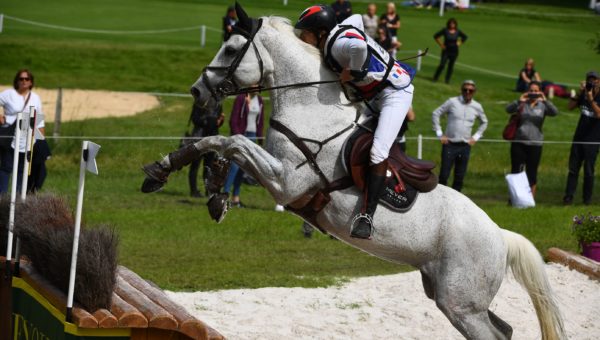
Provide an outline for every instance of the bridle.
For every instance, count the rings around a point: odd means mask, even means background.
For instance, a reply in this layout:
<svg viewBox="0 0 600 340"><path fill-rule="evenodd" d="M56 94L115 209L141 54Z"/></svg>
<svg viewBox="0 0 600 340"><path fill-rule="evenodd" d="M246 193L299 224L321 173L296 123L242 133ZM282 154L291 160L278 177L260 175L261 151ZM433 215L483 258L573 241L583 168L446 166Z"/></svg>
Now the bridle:
<svg viewBox="0 0 600 340"><path fill-rule="evenodd" d="M249 32L237 26L234 26L232 35L239 34L247 39L245 44L237 54L235 58L229 66L207 66L202 70L201 81L209 91L215 100L219 101L223 98L228 96L266 91L284 88L304 87L321 84L336 83L341 82L337 79L333 80L318 81L298 83L269 87L262 86L264 75L264 64L259 51L254 41L255 36L262 25L263 18L257 20L253 20L252 28ZM234 75L247 52L251 45L252 46L258 61L260 76L258 86L246 87L242 87L234 80ZM213 87L208 80L207 71L227 72L225 77L217 84Z"/></svg>
<svg viewBox="0 0 600 340"><path fill-rule="evenodd" d="M241 62L251 45L253 48L258 61L260 76L259 84L261 84L263 80L263 70L264 68L263 61L254 41L254 37L262 25L262 18L253 23L252 27L250 32L236 26L233 27L233 34L238 34L246 38L246 42L242 48L237 54L235 58L229 66L207 66L203 69L201 78L203 83L207 88L213 97L218 101L218 100L227 96L242 93L246 93L239 90L246 90L242 88L235 81L234 74L237 70ZM226 73L225 77L215 87L211 86L206 73L208 71L225 71Z"/></svg>

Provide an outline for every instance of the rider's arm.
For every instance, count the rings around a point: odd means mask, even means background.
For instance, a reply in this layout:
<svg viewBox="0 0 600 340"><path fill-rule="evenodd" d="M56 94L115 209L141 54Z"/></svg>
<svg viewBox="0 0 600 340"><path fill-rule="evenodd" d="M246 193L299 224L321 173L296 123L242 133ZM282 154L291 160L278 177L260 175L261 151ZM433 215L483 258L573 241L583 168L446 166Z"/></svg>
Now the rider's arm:
<svg viewBox="0 0 600 340"><path fill-rule="evenodd" d="M349 69L351 74L355 80L361 80L367 75L367 66L366 62L368 55L368 50L366 41L359 35L351 31L344 34L351 34L359 36L350 38L346 37L338 38L334 44L332 50L333 55L336 60L341 61L341 66L345 69Z"/></svg>

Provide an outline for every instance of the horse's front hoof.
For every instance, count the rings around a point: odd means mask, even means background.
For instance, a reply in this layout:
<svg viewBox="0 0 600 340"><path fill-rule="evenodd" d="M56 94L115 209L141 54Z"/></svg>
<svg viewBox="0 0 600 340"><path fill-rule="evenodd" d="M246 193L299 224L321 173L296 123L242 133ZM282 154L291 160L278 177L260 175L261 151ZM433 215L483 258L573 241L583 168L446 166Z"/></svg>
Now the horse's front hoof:
<svg viewBox="0 0 600 340"><path fill-rule="evenodd" d="M159 162L153 162L142 167L142 171L146 174L148 178L158 182L165 183L167 182L167 179L170 172L169 170L164 168Z"/></svg>
<svg viewBox="0 0 600 340"><path fill-rule="evenodd" d="M217 194L213 194L208 201L207 204L210 216L219 224L224 218L229 208L228 193L219 193Z"/></svg>
<svg viewBox="0 0 600 340"><path fill-rule="evenodd" d="M161 190L165 183L165 182L158 181L154 179L147 177L146 177L142 185L141 190L144 193L152 193Z"/></svg>

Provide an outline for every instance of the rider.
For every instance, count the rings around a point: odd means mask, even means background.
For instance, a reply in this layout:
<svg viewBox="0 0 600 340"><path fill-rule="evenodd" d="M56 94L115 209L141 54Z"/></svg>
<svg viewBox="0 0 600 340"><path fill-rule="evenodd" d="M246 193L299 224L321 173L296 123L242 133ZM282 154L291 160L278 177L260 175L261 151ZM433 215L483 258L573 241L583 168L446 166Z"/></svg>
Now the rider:
<svg viewBox="0 0 600 340"><path fill-rule="evenodd" d="M352 221L351 237L366 239L370 239L373 228L373 215L377 207L379 197L385 186L388 154L400 129L412 102L414 70L408 66L395 61L385 50L365 34L361 15L353 15L337 25L333 8L326 5L316 5L308 8L301 14L294 28L301 30L300 39L318 48L321 52L327 65L339 75L341 81L355 90L356 94L368 102L368 108L379 111L378 124L374 134L374 140L370 152L370 163L366 189L366 199L361 211Z"/></svg>

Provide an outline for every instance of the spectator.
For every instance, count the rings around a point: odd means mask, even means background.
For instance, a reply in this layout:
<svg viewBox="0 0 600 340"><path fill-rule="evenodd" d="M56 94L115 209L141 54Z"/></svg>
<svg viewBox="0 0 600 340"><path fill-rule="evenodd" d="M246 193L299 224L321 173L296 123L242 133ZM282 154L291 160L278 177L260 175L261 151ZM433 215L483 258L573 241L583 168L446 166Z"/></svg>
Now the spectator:
<svg viewBox="0 0 600 340"><path fill-rule="evenodd" d="M422 3L422 6L424 6L428 9L430 9L433 7L440 7L440 5L442 1L440 0L429 0ZM451 9L456 7L457 5L457 1L455 0L444 0L444 5L445 9Z"/></svg>
<svg viewBox="0 0 600 340"><path fill-rule="evenodd" d="M396 46L392 49L390 53L393 58L395 58L397 50L401 44L398 40L397 35L397 31L401 25L400 18L397 13L395 5L393 2L389 2L387 5L385 14L381 16L380 20L380 24L384 25L388 32L391 38L392 44Z"/></svg>
<svg viewBox="0 0 600 340"><path fill-rule="evenodd" d="M442 49L441 59L432 81L437 81L439 77L448 62L448 67L446 73L445 82L449 84L452 74L454 65L459 53L459 47L467 40L467 36L462 31L458 29L457 19L451 18L447 21L446 27L441 30L434 35L435 40ZM441 38L445 38L442 44Z"/></svg>
<svg viewBox="0 0 600 340"><path fill-rule="evenodd" d="M526 62L524 66L520 71L516 86L516 91L521 92L527 91L531 82L535 81L541 84L541 78L539 74L534 67L534 60L530 57Z"/></svg>
<svg viewBox="0 0 600 340"><path fill-rule="evenodd" d="M530 81L528 91L522 94L519 99L511 103L506 107L506 111L511 114L518 114L520 118L515 137L515 142L511 143L510 156L511 154L511 173L518 173L525 169L532 193L535 198L537 183L537 172L541 158L542 152L542 143L543 139L542 126L546 116L556 116L558 111L552 102L547 99L541 89L540 83L536 81Z"/></svg>
<svg viewBox="0 0 600 340"><path fill-rule="evenodd" d="M564 204L572 204L577 185L579 171L583 164L583 203L587 205L591 204L594 182L594 168L600 146L600 75L595 71L591 71L586 74L586 81L581 83L579 95L572 97L568 104L568 108L571 110L578 106L581 113L573 139L573 143L571 147L569 159L569 169L565 194L563 200ZM591 143L596 144L577 144L578 142Z"/></svg>
<svg viewBox="0 0 600 340"><path fill-rule="evenodd" d="M471 80L465 80L462 84L461 91L463 93L459 96L451 98L435 110L432 115L433 124L433 128L442 144L441 167L439 179L440 184L446 185L452 168L454 165L454 179L452 187L459 192L462 190L464 178L466 174L471 148L482 136L489 123L480 103L473 99L476 88L475 82ZM440 116L447 113L447 125L446 132L443 134L440 124ZM479 128L475 134L471 135L475 119L479 120Z"/></svg>
<svg viewBox="0 0 600 340"><path fill-rule="evenodd" d="M37 112L38 117L43 117L42 103L40 98L32 89L34 86L34 76L28 69L22 69L17 72L13 81L13 89L8 89L0 93L0 106L4 108L4 112L0 117L0 124L2 127L4 138L0 139L0 193L4 193L8 192L9 181L13 168L13 155L14 151L10 136L14 135L15 124L18 112L25 112L29 113L29 107L33 106ZM44 121L41 118L37 126L43 134ZM23 142L26 138L22 136L21 145L21 149L24 153L24 147ZM21 171L18 175L21 176Z"/></svg>
<svg viewBox="0 0 600 340"><path fill-rule="evenodd" d="M389 33L389 32L384 25L380 25L377 31L377 36L375 40L378 44L382 47L391 55L399 46L398 42L394 42L391 37Z"/></svg>
<svg viewBox="0 0 600 340"><path fill-rule="evenodd" d="M370 3L367 7L367 13L362 15L363 23L364 27L364 31L367 35L373 39L377 39L378 35L379 18L376 14L376 6L374 3Z"/></svg>
<svg viewBox="0 0 600 340"><path fill-rule="evenodd" d="M224 123L224 115L221 104L216 104L211 100L207 106L203 108L193 105L190 120L193 124L192 137L196 137L199 139L204 137L217 135L219 133L218 129ZM202 193L199 191L197 183L198 171L202 161L204 165L203 172L203 182L206 182L208 168L217 154L213 152L210 152L203 155L201 159L195 160L191 162L188 177L190 192L191 197L203 197ZM195 142L198 140L189 140L189 142Z"/></svg>
<svg viewBox="0 0 600 340"><path fill-rule="evenodd" d="M408 132L408 122L411 122L415 120L415 114L413 110L412 106L408 109L407 115L405 120L396 139L396 140L400 145L401 150L406 153L406 141L405 134L407 130Z"/></svg>
<svg viewBox="0 0 600 340"><path fill-rule="evenodd" d="M342 0L335 0L337 1L333 2L331 6L335 13L335 15L337 23L340 23L352 15L352 10L350 1Z"/></svg>
<svg viewBox="0 0 600 340"><path fill-rule="evenodd" d="M236 25L237 21L237 15L234 6L229 6L226 13L226 17L225 15L222 20L223 37L223 41L227 41L230 37L234 26Z"/></svg>
<svg viewBox="0 0 600 340"><path fill-rule="evenodd" d="M232 110L230 120L231 135L242 134L252 140L263 137L263 131L264 109L263 100L261 96L257 94L241 94L236 97ZM231 166L224 188L224 193L229 193L233 184L233 191L231 201L233 207L244 207L240 200L240 192L243 179L244 173L235 162L231 162ZM261 138L258 143L262 143Z"/></svg>

